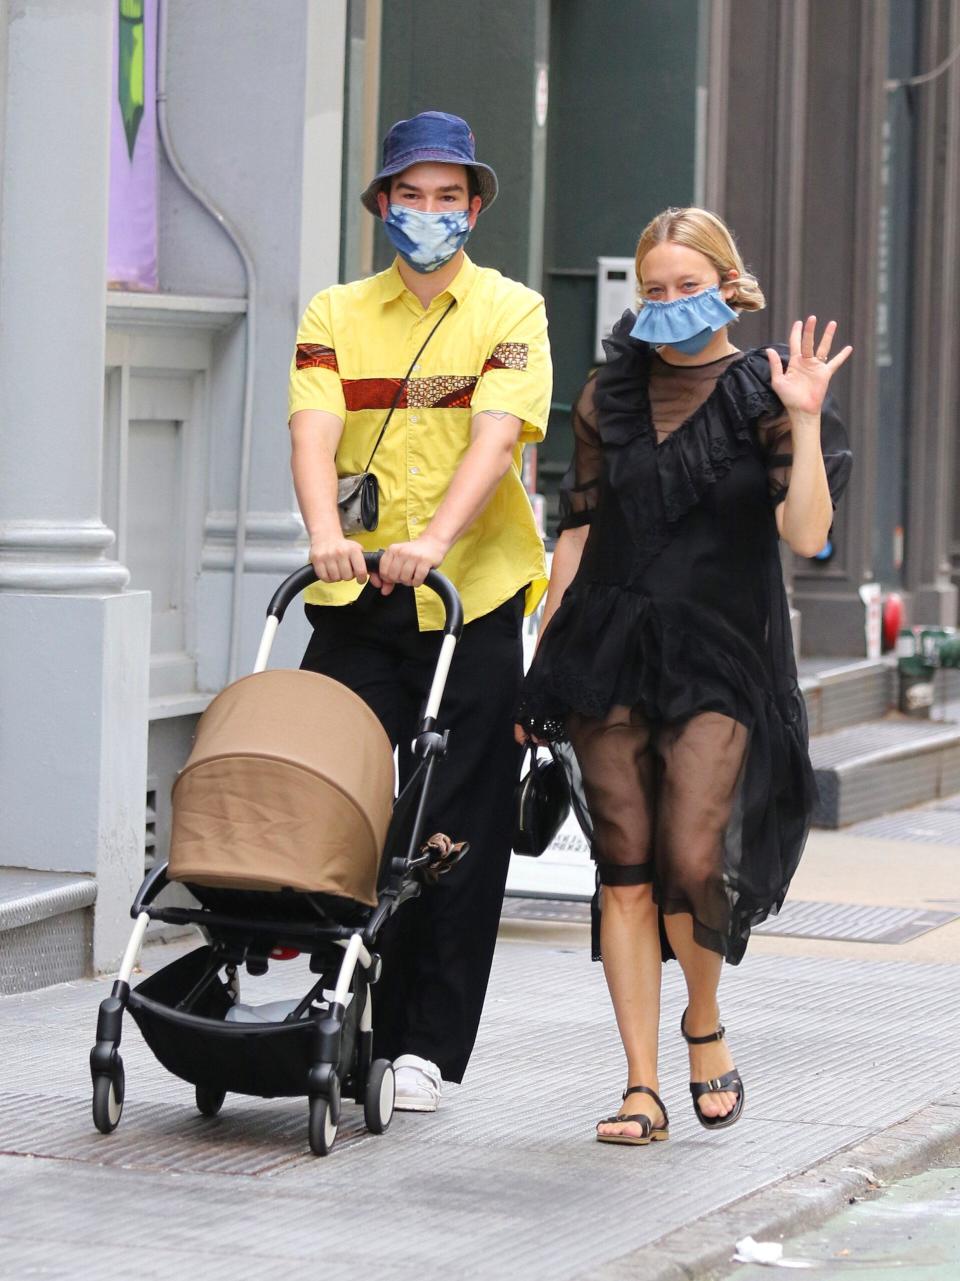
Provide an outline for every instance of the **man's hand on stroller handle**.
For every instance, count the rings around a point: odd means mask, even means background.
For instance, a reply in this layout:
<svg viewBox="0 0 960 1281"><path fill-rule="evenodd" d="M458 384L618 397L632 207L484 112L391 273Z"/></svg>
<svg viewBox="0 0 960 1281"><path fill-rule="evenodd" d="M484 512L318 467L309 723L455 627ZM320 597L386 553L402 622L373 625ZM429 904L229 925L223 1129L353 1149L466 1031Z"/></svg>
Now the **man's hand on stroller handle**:
<svg viewBox="0 0 960 1281"><path fill-rule="evenodd" d="M319 581L333 583L353 578L364 584L370 576L365 563L363 550L357 542L345 537L338 531L328 536L312 536L310 544L310 561Z"/></svg>
<svg viewBox="0 0 960 1281"><path fill-rule="evenodd" d="M319 581L330 583L354 579L361 583L369 581L385 595L389 595L397 584L413 587L422 586L431 570L437 568L445 556L447 550L440 540L425 533L414 540L393 544L382 553L379 572L370 572L365 563L363 550L357 542L340 534L327 537L312 537L310 545L310 560Z"/></svg>
<svg viewBox="0 0 960 1281"><path fill-rule="evenodd" d="M397 584L415 587L423 585L430 571L440 565L448 549L441 540L425 532L416 539L390 545L382 555L378 575L371 574L371 580L387 596Z"/></svg>

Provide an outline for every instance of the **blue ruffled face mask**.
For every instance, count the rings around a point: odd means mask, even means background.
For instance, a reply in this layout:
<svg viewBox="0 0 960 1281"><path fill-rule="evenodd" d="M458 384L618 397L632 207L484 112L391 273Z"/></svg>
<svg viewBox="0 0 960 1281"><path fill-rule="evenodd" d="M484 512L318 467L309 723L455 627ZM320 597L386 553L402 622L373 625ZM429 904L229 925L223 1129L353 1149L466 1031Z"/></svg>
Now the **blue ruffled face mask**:
<svg viewBox="0 0 960 1281"><path fill-rule="evenodd" d="M383 221L386 232L398 253L414 270L423 273L433 272L449 262L464 244L470 234L469 215L467 210L453 211L427 212L390 203L387 216Z"/></svg>
<svg viewBox="0 0 960 1281"><path fill-rule="evenodd" d="M647 301L643 303L630 336L654 345L668 345L688 355L697 354L707 346L717 331L738 319L738 315L723 299L718 286L714 285L696 294L667 302Z"/></svg>

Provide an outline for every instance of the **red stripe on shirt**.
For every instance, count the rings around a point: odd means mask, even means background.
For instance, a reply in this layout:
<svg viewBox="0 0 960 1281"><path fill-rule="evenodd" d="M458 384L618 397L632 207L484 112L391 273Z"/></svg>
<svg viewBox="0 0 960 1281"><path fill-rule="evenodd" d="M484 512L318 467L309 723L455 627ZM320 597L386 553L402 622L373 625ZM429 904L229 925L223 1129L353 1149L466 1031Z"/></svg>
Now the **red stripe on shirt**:
<svg viewBox="0 0 960 1281"><path fill-rule="evenodd" d="M364 378L362 379L342 379L342 384L346 408L349 411L389 409L393 404L403 380L399 378ZM396 404L397 408L407 408L407 396L405 388Z"/></svg>

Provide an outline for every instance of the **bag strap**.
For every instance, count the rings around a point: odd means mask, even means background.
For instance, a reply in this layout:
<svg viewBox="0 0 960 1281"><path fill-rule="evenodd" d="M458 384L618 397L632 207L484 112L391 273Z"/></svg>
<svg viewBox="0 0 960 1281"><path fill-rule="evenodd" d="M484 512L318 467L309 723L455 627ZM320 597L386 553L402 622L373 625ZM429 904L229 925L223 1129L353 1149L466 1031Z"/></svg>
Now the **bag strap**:
<svg viewBox="0 0 960 1281"><path fill-rule="evenodd" d="M456 298L452 299L428 334L412 361L397 389L393 400L385 419L364 471L369 471L376 453L379 448L391 418L408 383L413 370L433 336L456 302Z"/></svg>

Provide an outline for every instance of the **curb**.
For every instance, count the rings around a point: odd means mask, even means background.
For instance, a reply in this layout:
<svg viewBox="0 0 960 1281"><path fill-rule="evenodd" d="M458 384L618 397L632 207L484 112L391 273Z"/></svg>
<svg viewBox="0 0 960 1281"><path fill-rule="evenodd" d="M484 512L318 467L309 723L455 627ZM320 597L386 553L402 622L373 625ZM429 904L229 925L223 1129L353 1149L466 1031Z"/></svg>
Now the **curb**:
<svg viewBox="0 0 960 1281"><path fill-rule="evenodd" d="M727 1276L734 1266L732 1259L735 1243L749 1234L758 1240L771 1240L816 1227L854 1200L876 1190L868 1173L887 1184L924 1170L941 1154L960 1144L960 1090L856 1144L843 1149L806 1170L738 1200L635 1251L578 1275L573 1281L700 1281Z"/></svg>

